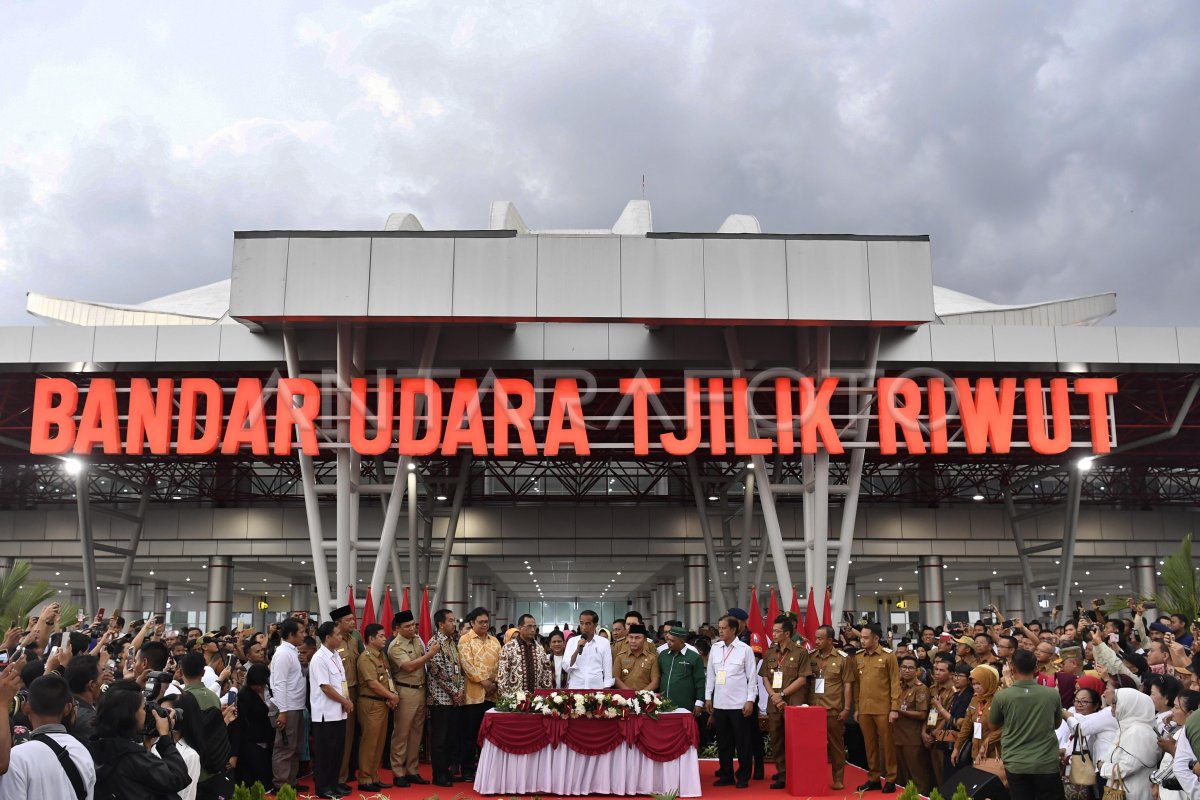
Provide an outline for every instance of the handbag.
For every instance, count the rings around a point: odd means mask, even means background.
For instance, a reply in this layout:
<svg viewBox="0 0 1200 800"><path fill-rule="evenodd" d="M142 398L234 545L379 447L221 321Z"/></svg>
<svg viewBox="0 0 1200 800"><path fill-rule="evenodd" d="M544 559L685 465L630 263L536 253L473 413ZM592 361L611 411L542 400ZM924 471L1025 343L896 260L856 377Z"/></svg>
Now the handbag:
<svg viewBox="0 0 1200 800"><path fill-rule="evenodd" d="M973 762L975 768L994 775L998 778L1005 787L1008 787L1007 773L1002 760L998 755L987 756L986 752ZM1114 798L1111 800L1124 800L1123 796L1120 798ZM1107 796L1104 800L1110 800Z"/></svg>
<svg viewBox="0 0 1200 800"><path fill-rule="evenodd" d="M1079 786L1094 786L1097 781L1097 775L1094 760L1086 744L1085 737L1077 728L1074 735L1075 740L1070 760L1070 783Z"/></svg>
<svg viewBox="0 0 1200 800"><path fill-rule="evenodd" d="M1127 795L1125 785L1120 770L1120 766L1114 766L1112 778L1106 784L1103 791L1102 800L1126 800Z"/></svg>

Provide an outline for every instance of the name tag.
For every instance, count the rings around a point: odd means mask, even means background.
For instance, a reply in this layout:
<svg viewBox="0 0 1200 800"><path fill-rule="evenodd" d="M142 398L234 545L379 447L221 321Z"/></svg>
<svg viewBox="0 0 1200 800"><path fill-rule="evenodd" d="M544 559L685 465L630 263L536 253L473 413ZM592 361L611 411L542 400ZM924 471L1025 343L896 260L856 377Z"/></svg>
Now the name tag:
<svg viewBox="0 0 1200 800"><path fill-rule="evenodd" d="M726 674L727 674L725 670L720 670L716 672L716 685L725 685L726 681Z"/></svg>
<svg viewBox="0 0 1200 800"><path fill-rule="evenodd" d="M975 739L982 739L982 723L977 720L974 724L974 735L973 733Z"/></svg>
<svg viewBox="0 0 1200 800"><path fill-rule="evenodd" d="M348 698L348 687L347 683L344 679L341 683L341 694L343 697Z"/></svg>
<svg viewBox="0 0 1200 800"><path fill-rule="evenodd" d="M772 688L776 690L782 689L783 685L783 674L781 670L774 670L772 678Z"/></svg>
<svg viewBox="0 0 1200 800"><path fill-rule="evenodd" d="M930 708L927 718L927 726L935 726L938 721L938 713L936 708Z"/></svg>
<svg viewBox="0 0 1200 800"><path fill-rule="evenodd" d="M814 690L815 694L825 694L825 679L822 677L815 679Z"/></svg>
<svg viewBox="0 0 1200 800"><path fill-rule="evenodd" d="M389 691L395 693L395 687L394 682L390 674L386 677L388 677L388 683Z"/></svg>

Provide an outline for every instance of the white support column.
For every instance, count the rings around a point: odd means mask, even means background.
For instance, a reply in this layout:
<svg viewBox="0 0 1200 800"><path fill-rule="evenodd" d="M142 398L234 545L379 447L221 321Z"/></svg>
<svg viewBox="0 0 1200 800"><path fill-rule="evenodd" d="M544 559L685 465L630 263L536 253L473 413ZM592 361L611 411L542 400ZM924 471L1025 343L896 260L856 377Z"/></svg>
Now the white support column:
<svg viewBox="0 0 1200 800"><path fill-rule="evenodd" d="M99 606L98 589L95 559L95 553L90 510L90 491L87 474L88 464L82 464L75 476L76 498L83 579L89 613L95 613Z"/></svg>
<svg viewBox="0 0 1200 800"><path fill-rule="evenodd" d="M332 610L332 597L329 580L327 558L323 545L324 537L318 496L316 490L315 470L312 456L305 454L297 447L313 570L318 596L318 613L322 618ZM293 330L285 328L283 332L284 353L289 378L300 378L299 358L296 349ZM295 436L298 445L300 433L297 429ZM299 398L294 401L298 407Z"/></svg>
<svg viewBox="0 0 1200 800"><path fill-rule="evenodd" d="M651 621L656 611L656 606L653 602L652 590L639 592L636 596L633 610L637 611L642 614L647 621Z"/></svg>
<svg viewBox="0 0 1200 800"><path fill-rule="evenodd" d="M442 551L435 583L432 603L436 606L440 603L445 606L445 594L443 590L446 579L449 562L455 541L459 518L466 489L469 482L471 458L470 454L463 454L459 472L442 546Z"/></svg>
<svg viewBox="0 0 1200 800"><path fill-rule="evenodd" d="M945 621L945 606L943 580L943 564L941 556L922 556L920 560L919 575L919 600L920 620L924 624L936 627Z"/></svg>
<svg viewBox="0 0 1200 800"><path fill-rule="evenodd" d="M121 609L121 616L128 621L132 619L140 619L143 611L143 582L141 577L134 577L128 582L125 594L125 600Z"/></svg>
<svg viewBox="0 0 1200 800"><path fill-rule="evenodd" d="M817 453L814 460L813 489L813 506L812 519L813 523L812 550L806 553L806 562L812 562L810 582L818 602L823 604L828 580L829 498L829 452L822 447ZM816 331L817 385L830 374L830 328L820 326Z"/></svg>
<svg viewBox="0 0 1200 800"><path fill-rule="evenodd" d="M742 530L740 542L740 557L735 565L738 588L738 600L739 606L745 607L749 604L750 593L749 586L751 571L751 544L755 527L754 508L754 493L756 476L753 469L746 469L744 477L744 494L742 514ZM761 477L765 483L769 479L765 474Z"/></svg>
<svg viewBox="0 0 1200 800"><path fill-rule="evenodd" d="M340 598L355 581L357 554L353 546L352 524L353 520L352 503L357 503L356 482L352 476L353 451L348 446L349 441L350 387L352 356L352 327L347 323L338 323L336 333L336 383L335 406L338 420L336 424L337 442L342 445L336 452L336 585L334 596Z"/></svg>
<svg viewBox="0 0 1200 800"><path fill-rule="evenodd" d="M656 628L675 616L675 606L676 594L675 581L659 577L657 585L657 608L654 623Z"/></svg>
<svg viewBox="0 0 1200 800"><path fill-rule="evenodd" d="M1157 590L1156 569L1154 556L1139 556L1135 558L1134 573L1134 580L1135 592L1138 597L1147 598L1153 598ZM1156 615L1156 611L1153 607L1153 600L1151 599L1147 603L1147 610L1145 614L1147 624L1153 621Z"/></svg>
<svg viewBox="0 0 1200 800"><path fill-rule="evenodd" d="M387 499L376 559L372 571L371 583L372 597L378 599L383 597L386 575L389 565L392 569L395 593L397 597L402 597L403 592L402 573L396 548L396 535L403 503L407 497L408 475L413 474L407 469L412 460L407 456L400 456L390 495Z"/></svg>
<svg viewBox="0 0 1200 800"><path fill-rule="evenodd" d="M87 613L86 604L86 591L82 588L71 589L69 596L70 603L85 611L85 615Z"/></svg>
<svg viewBox="0 0 1200 800"><path fill-rule="evenodd" d="M990 581L981 581L978 585L978 593L977 597L978 603L978 609L983 610L993 603L993 598L992 587Z"/></svg>
<svg viewBox="0 0 1200 800"><path fill-rule="evenodd" d="M289 614L293 615L299 612L308 612L311 616L312 597L313 589L311 584L307 582L293 582L291 586L291 597ZM382 622L386 627L390 627L390 620Z"/></svg>
<svg viewBox="0 0 1200 800"><path fill-rule="evenodd" d="M126 588L132 577L132 573L142 534L144 530L145 521L151 489L152 480L148 479L146 484L142 485L138 509L136 513L137 521L130 537L128 548L123 563L121 576L114 605L119 608L123 605Z"/></svg>
<svg viewBox="0 0 1200 800"><path fill-rule="evenodd" d="M696 461L694 455L688 455L686 461L689 477L706 551L706 561L708 566L712 592L716 603L724 608L728 608L726 595L722 583L721 569L715 553L715 545L705 498L700 480ZM644 614L648 612L640 608L636 610Z"/></svg>
<svg viewBox="0 0 1200 800"><path fill-rule="evenodd" d="M418 544L419 522L417 503L417 475L415 470L408 472L406 494L407 498L408 534L408 557L407 572L410 588L410 596L414 605L419 603L422 588L418 580Z"/></svg>
<svg viewBox="0 0 1200 800"><path fill-rule="evenodd" d="M457 619L462 620L469 609L467 601L467 559L463 556L450 556L446 573L445 590L441 605L453 612Z"/></svg>
<svg viewBox="0 0 1200 800"><path fill-rule="evenodd" d="M508 591L501 589L496 592L495 597L496 608L495 613L496 618L495 623L498 631L508 624L515 624L517 620L510 618L510 595ZM538 620L539 624L542 620Z"/></svg>
<svg viewBox="0 0 1200 800"><path fill-rule="evenodd" d="M223 626L229 627L232 623L232 587L234 566L231 557L215 555L208 558L208 585L205 630L218 630Z"/></svg>
<svg viewBox="0 0 1200 800"><path fill-rule="evenodd" d="M707 570L704 556L690 555L685 558L685 591L686 611L683 617L685 624L690 631L697 631L708 615L710 592L708 591Z"/></svg>
<svg viewBox="0 0 1200 800"><path fill-rule="evenodd" d="M167 613L168 595L168 585L164 582L154 582L153 606L150 611L154 614L164 614L164 620Z"/></svg>
<svg viewBox="0 0 1200 800"><path fill-rule="evenodd" d="M1007 619L1020 618L1025 619L1024 583L1020 576L1009 576L1004 579L1004 595L1005 615Z"/></svg>

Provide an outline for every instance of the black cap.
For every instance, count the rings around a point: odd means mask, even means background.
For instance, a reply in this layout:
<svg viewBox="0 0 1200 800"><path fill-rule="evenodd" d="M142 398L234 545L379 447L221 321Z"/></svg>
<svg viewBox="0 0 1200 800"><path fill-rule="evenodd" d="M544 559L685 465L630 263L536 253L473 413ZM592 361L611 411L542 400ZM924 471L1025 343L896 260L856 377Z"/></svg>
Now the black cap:
<svg viewBox="0 0 1200 800"><path fill-rule="evenodd" d="M341 607L337 608L332 611L330 616L333 621L337 621L346 616L354 614L351 605L346 605Z"/></svg>
<svg viewBox="0 0 1200 800"><path fill-rule="evenodd" d="M414 620L414 616L410 610L403 610L394 615L392 622L393 627L396 627Z"/></svg>
<svg viewBox="0 0 1200 800"><path fill-rule="evenodd" d="M636 623L628 627L627 634L639 634L644 636L648 636L648 630L644 625Z"/></svg>

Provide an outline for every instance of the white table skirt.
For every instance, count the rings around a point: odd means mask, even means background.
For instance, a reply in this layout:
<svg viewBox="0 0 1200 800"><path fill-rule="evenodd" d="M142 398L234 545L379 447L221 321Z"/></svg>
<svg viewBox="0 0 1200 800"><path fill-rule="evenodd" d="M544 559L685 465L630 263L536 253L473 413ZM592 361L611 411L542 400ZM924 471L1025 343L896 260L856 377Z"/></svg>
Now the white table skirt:
<svg viewBox="0 0 1200 800"><path fill-rule="evenodd" d="M646 795L676 791L680 797L700 797L701 793L697 751L693 747L673 762L655 762L635 748L623 744L607 754L595 756L580 755L562 743L556 750L548 746L532 754L515 755L504 752L489 741L484 741L473 787L477 793L487 795L533 794L576 795L598 794L617 795Z"/></svg>

